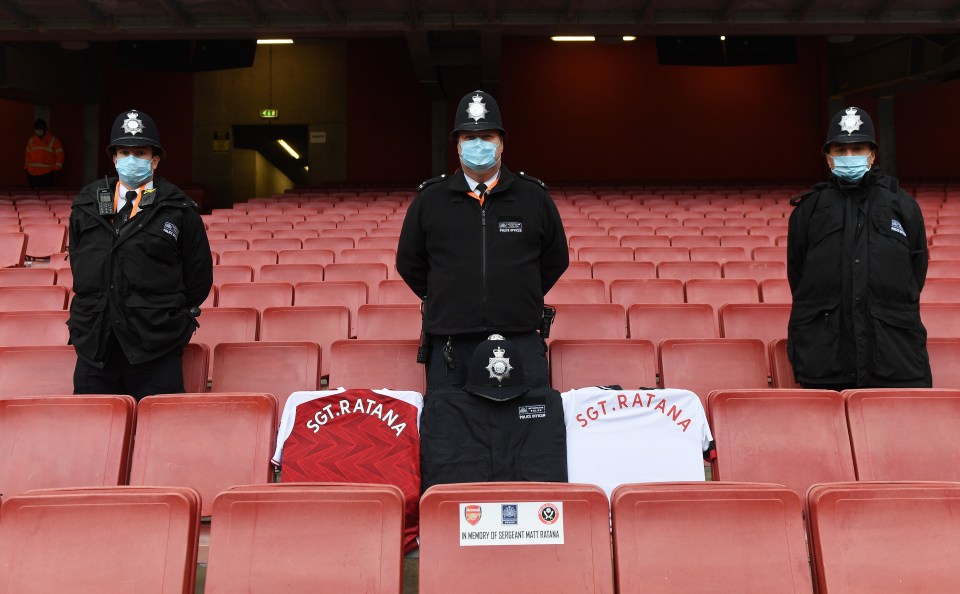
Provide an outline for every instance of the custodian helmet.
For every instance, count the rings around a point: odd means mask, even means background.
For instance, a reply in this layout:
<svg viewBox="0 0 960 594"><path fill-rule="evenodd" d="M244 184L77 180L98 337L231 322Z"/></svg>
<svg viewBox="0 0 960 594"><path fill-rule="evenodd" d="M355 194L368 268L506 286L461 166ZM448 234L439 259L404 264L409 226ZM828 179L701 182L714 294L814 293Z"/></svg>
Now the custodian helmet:
<svg viewBox="0 0 960 594"><path fill-rule="evenodd" d="M114 154L117 146L151 146L160 156L164 152L160 142L159 132L152 118L148 115L136 109L122 111L115 119L112 127L110 136L111 140L107 148L108 154Z"/></svg>
<svg viewBox="0 0 960 594"><path fill-rule="evenodd" d="M451 132L451 138L462 132L472 132L495 129L505 136L506 132L503 128L499 106L492 96L482 91L478 90L466 95L461 99L456 112L454 128Z"/></svg>
<svg viewBox="0 0 960 594"><path fill-rule="evenodd" d="M875 150L877 146L874 125L870 116L865 110L855 107L847 107L836 114L831 121L828 129L826 141L823 147L823 153L827 152L831 143L846 144L864 142L870 143Z"/></svg>

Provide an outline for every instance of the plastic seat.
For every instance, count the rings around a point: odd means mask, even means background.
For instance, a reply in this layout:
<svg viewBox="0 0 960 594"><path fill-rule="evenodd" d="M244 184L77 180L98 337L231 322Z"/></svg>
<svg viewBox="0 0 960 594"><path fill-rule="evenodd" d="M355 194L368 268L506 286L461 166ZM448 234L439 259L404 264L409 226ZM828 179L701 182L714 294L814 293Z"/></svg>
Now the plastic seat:
<svg viewBox="0 0 960 594"><path fill-rule="evenodd" d="M0 512L0 576L0 594L64 592L89 594L120 591L165 594L190 594L194 592L199 518L198 494L190 489L126 487L42 490L4 500Z"/></svg>
<svg viewBox="0 0 960 594"><path fill-rule="evenodd" d="M741 260L729 260L723 263L722 269L724 278L746 278L755 280L759 283L764 280L772 278L781 279L787 279L786 266L785 262L771 261Z"/></svg>
<svg viewBox="0 0 960 594"><path fill-rule="evenodd" d="M499 592L589 592L597 594L613 594L614 588L610 538L609 509L606 494L597 486L559 483L478 483L437 485L427 489L421 501L421 533L419 591L423 594L456 592L460 594ZM484 532L500 532L511 539L528 531L535 532L547 544L531 546L491 546L491 542L471 539L471 533L482 537ZM518 522L515 526L501 524L504 503L514 504Z"/></svg>
<svg viewBox="0 0 960 594"><path fill-rule="evenodd" d="M953 483L869 483L871 482L822 484L812 487L806 496L813 570L818 592L832 594L861 592L882 593L905 592L960 592L960 574L954 568L954 560L960 556L960 532L957 525L960 514L960 485Z"/></svg>
<svg viewBox="0 0 960 594"><path fill-rule="evenodd" d="M21 267L24 265L26 253L26 235L21 232L0 232L0 269L11 267Z"/></svg>
<svg viewBox="0 0 960 594"><path fill-rule="evenodd" d="M278 265L292 264L303 265L307 264L325 266L334 262L335 258L335 254L332 250L320 249L303 249L301 250L282 250L278 252Z"/></svg>
<svg viewBox="0 0 960 594"><path fill-rule="evenodd" d="M678 247L639 247L634 249L634 260L644 262L651 262L659 266L662 262L673 261L690 261L690 251L688 248L676 246Z"/></svg>
<svg viewBox="0 0 960 594"><path fill-rule="evenodd" d="M232 594L238 592L283 592L287 594L307 594L319 591L342 592L398 593L402 590L403 570L402 538L403 532L403 497L398 488L389 485L288 483L237 487L221 492L213 503L215 520L211 528L209 563L204 590L206 594ZM319 559L338 559L337 563L317 563Z"/></svg>
<svg viewBox="0 0 960 594"><path fill-rule="evenodd" d="M289 250L302 249L302 242L299 238L288 237L284 238L278 237L266 238L252 239L250 242L250 250L269 250L278 252L282 250Z"/></svg>
<svg viewBox="0 0 960 594"><path fill-rule="evenodd" d="M271 482L273 474L270 462L276 440L277 402L271 395L262 393L196 393L146 396L137 404L136 433L130 466L130 485L173 485L193 488L201 495L202 516L211 516L215 494L232 486Z"/></svg>
<svg viewBox="0 0 960 594"><path fill-rule="evenodd" d="M358 315L357 339L383 339L418 340L422 329L422 320L419 304L388 304L384 305L368 304L359 306Z"/></svg>
<svg viewBox="0 0 960 594"><path fill-rule="evenodd" d="M700 247L720 247L720 237L697 235L683 235L670 238L670 245L674 247L683 247L687 248Z"/></svg>
<svg viewBox="0 0 960 594"><path fill-rule="evenodd" d="M675 304L684 303L683 288L683 281L675 279L623 279L612 281L609 285L611 303L618 303L627 308L634 304L641 303L654 303Z"/></svg>
<svg viewBox="0 0 960 594"><path fill-rule="evenodd" d="M0 397L20 397L73 394L73 376L77 359L75 349L71 346L0 346Z"/></svg>
<svg viewBox="0 0 960 594"><path fill-rule="evenodd" d="M715 312L719 312L721 306L728 303L760 303L758 283L752 279L706 279L694 278L685 282L685 294L687 303L707 303L714 307Z"/></svg>
<svg viewBox="0 0 960 594"><path fill-rule="evenodd" d="M362 281L335 281L327 280L319 283L299 283L295 286L294 297L295 306L339 305L347 307L350 312L350 336L355 337L357 333L357 322L360 305L365 305L368 301L367 293L368 285Z"/></svg>
<svg viewBox="0 0 960 594"><path fill-rule="evenodd" d="M219 286L227 283L248 282L252 282L254 278L254 267L244 264L228 265L220 264L216 264L212 266L213 279L214 285Z"/></svg>
<svg viewBox="0 0 960 594"><path fill-rule="evenodd" d="M615 490L611 498L616 577L619 592L787 592L811 594L812 588L802 516L801 499L796 493L775 485L708 482L700 483L658 484L654 483L623 485Z"/></svg>
<svg viewBox="0 0 960 594"><path fill-rule="evenodd" d="M694 247L690 249L690 260L695 261L704 261L717 262L721 264L731 260L744 260L748 258L748 253L746 249L738 246L728 246L724 247Z"/></svg>
<svg viewBox="0 0 960 594"><path fill-rule="evenodd" d="M685 389L695 392L705 404L708 395L712 390L746 389L768 389L768 360L766 346L758 339L705 338L701 339L666 339L659 344L661 387L667 388L672 387Z"/></svg>
<svg viewBox="0 0 960 594"><path fill-rule="evenodd" d="M866 389L843 391L859 480L904 481L960 481L960 390L920 389Z"/></svg>
<svg viewBox="0 0 960 594"><path fill-rule="evenodd" d="M382 229L376 229L384 234L373 235L371 234L365 237L358 238L356 245L356 249L384 249L391 250L395 254L398 246L399 234L399 229L392 230ZM386 234L389 230L391 234Z"/></svg>
<svg viewBox="0 0 960 594"><path fill-rule="evenodd" d="M633 339L651 340L655 345L668 338L716 338L720 336L715 313L710 305L678 303L672 304L641 304L631 305L627 311L628 335Z"/></svg>
<svg viewBox="0 0 960 594"><path fill-rule="evenodd" d="M956 365L960 358L960 339L934 339L927 339L927 347L932 373L932 388L960 389L960 365Z"/></svg>
<svg viewBox="0 0 960 594"><path fill-rule="evenodd" d="M685 282L691 279L697 278L720 279L722 276L721 266L718 262L708 261L666 261L657 265L657 277L663 279L676 279Z"/></svg>
<svg viewBox="0 0 960 594"><path fill-rule="evenodd" d="M349 309L344 306L329 305L327 306L303 306L268 308L262 312L260 338L264 341L313 341L320 345L321 378L329 375L330 357L330 348L333 341L349 338L349 328L350 316Z"/></svg>
<svg viewBox="0 0 960 594"><path fill-rule="evenodd" d="M219 286L218 293L218 307L249 308L254 308L261 312L268 307L293 306L293 285L287 282L264 282L258 281L247 283L225 283Z"/></svg>
<svg viewBox="0 0 960 594"><path fill-rule="evenodd" d="M252 341L248 342L222 342L213 349L212 380L211 392L265 392L274 396L281 411L290 394L296 391L319 389L321 351L318 343L311 341Z"/></svg>
<svg viewBox="0 0 960 594"><path fill-rule="evenodd" d="M657 362L654 343L648 340L630 339L582 339L578 340L554 340L549 347L551 386L561 392L583 387L596 386L618 385L626 389L643 387L654 388L657 384Z"/></svg>
<svg viewBox="0 0 960 594"><path fill-rule="evenodd" d="M67 303L68 289L59 285L43 285L41 286L14 286L0 287L0 312L27 311L60 311L65 310Z"/></svg>
<svg viewBox="0 0 960 594"><path fill-rule="evenodd" d="M378 289L378 304L420 304L421 300L409 287L403 280L397 279L389 279L380 281Z"/></svg>
<svg viewBox="0 0 960 594"><path fill-rule="evenodd" d="M544 297L544 301L550 305L563 304L601 304L609 302L606 296L606 287L603 281L598 279L559 279Z"/></svg>
<svg viewBox="0 0 960 594"><path fill-rule="evenodd" d="M710 423L716 443L717 455L713 463L713 480L773 483L784 485L802 496L810 485L817 483L857 480L843 399L838 392L826 390L771 390L723 390L711 393L707 399Z"/></svg>
<svg viewBox="0 0 960 594"><path fill-rule="evenodd" d="M423 366L416 363L419 340L366 340L352 339L334 341L331 347L331 362L328 386L335 387L406 390L424 393L426 384Z"/></svg>
<svg viewBox="0 0 960 594"><path fill-rule="evenodd" d="M726 338L755 338L761 340L766 346L774 339L787 338L787 329L791 311L791 306L787 304L766 303L744 304L731 303L722 305L719 312L720 328L720 336Z"/></svg>
<svg viewBox="0 0 960 594"><path fill-rule="evenodd" d="M379 263L384 264L387 268L387 278L396 279L400 278L396 270L396 247L392 248L350 248L342 250L337 262L343 264L360 264Z"/></svg>
<svg viewBox="0 0 960 594"><path fill-rule="evenodd" d="M768 345L769 358L771 373L772 387L781 389L786 388L790 389L802 387L796 381L792 365L787 354L787 338L782 338L771 341Z"/></svg>
<svg viewBox="0 0 960 594"><path fill-rule="evenodd" d="M568 237L568 245L575 250L587 247L620 247L619 238L608 235L579 235L575 234ZM576 233L576 231L571 232Z"/></svg>
<svg viewBox="0 0 960 594"><path fill-rule="evenodd" d="M634 234L621 235L620 242L620 246L634 249L642 247L671 247L671 238L663 235L652 235L652 230L639 230Z"/></svg>
<svg viewBox="0 0 960 594"><path fill-rule="evenodd" d="M928 262L927 279L928 282L935 278L960 278L960 260L932 260Z"/></svg>
<svg viewBox="0 0 960 594"><path fill-rule="evenodd" d="M26 311L0 312L0 345L11 346L26 346L30 345L43 346L68 345L69 333L66 323L70 313L64 310L58 311Z"/></svg>
<svg viewBox="0 0 960 594"><path fill-rule="evenodd" d="M776 245L778 246L757 247L752 250L751 255L753 260L760 261L778 261L786 263L786 245Z"/></svg>
<svg viewBox="0 0 960 594"><path fill-rule="evenodd" d="M929 256L930 260L960 260L960 245L934 245L928 247ZM28 242L28 257L29 255L29 240Z"/></svg>
<svg viewBox="0 0 960 594"><path fill-rule="evenodd" d="M928 338L960 338L960 301L952 303L939 303L921 302L920 307L921 319L927 331Z"/></svg>
<svg viewBox="0 0 960 594"><path fill-rule="evenodd" d="M762 303L781 303L792 304L792 292L787 278L770 278L759 281L759 282Z"/></svg>
<svg viewBox="0 0 960 594"><path fill-rule="evenodd" d="M351 237L336 237L323 235L316 238L309 238L304 241L303 249L317 250L316 249L331 251L338 257L343 249L349 249L355 247L356 240ZM328 229L322 229L319 231L325 231Z"/></svg>
<svg viewBox="0 0 960 594"><path fill-rule="evenodd" d="M643 262L629 261L623 262L599 261L592 264L592 278L602 280L609 289L613 280L644 279L651 279L656 278L656 266L649 262Z"/></svg>
<svg viewBox="0 0 960 594"><path fill-rule="evenodd" d="M634 261L634 250L628 247L618 247L612 246L598 247L583 247L576 251L576 260L581 261L589 262L593 264L600 261Z"/></svg>
<svg viewBox="0 0 960 594"><path fill-rule="evenodd" d="M38 259L49 258L52 254L64 252L67 239L67 226L62 224L48 224L44 223L30 224L23 222L23 233L27 236L25 254L28 259Z"/></svg>
<svg viewBox="0 0 960 594"><path fill-rule="evenodd" d="M241 342L257 340L259 333L259 314L255 308L235 308L217 307L203 310L198 320L200 325L192 337L190 342L204 344L213 353L217 345L223 342ZM208 380L212 378L214 362L211 358L208 373Z"/></svg>
<svg viewBox="0 0 960 594"><path fill-rule="evenodd" d="M627 338L626 316L624 307L619 304L560 304L556 305L556 315L548 340L567 339L616 338Z"/></svg>
<svg viewBox="0 0 960 594"><path fill-rule="evenodd" d="M275 283L277 282L288 283L292 286L302 282L319 282L323 281L324 275L324 270L323 265L317 264L297 264L282 263L273 265L265 265L261 267L259 278L260 282L266 282Z"/></svg>
<svg viewBox="0 0 960 594"><path fill-rule="evenodd" d="M276 250L246 250L240 251L226 250L220 253L220 265L246 265L251 267L254 272L254 279L258 278L260 267L266 264L276 264L278 258Z"/></svg>
<svg viewBox="0 0 960 594"><path fill-rule="evenodd" d="M52 268L0 268L0 287L21 286L38 286L51 285L55 284L55 279L57 275L57 271ZM2 246L0 246L0 253L2 253Z"/></svg>
<svg viewBox="0 0 960 594"><path fill-rule="evenodd" d="M920 303L960 303L960 277L955 278L927 278L920 294Z"/></svg>
<svg viewBox="0 0 960 594"><path fill-rule="evenodd" d="M84 396L63 395L43 397L0 399L0 491L6 499L33 489L120 485L126 481L133 428L135 401L131 396Z"/></svg>
<svg viewBox="0 0 960 594"><path fill-rule="evenodd" d="M366 262L346 263L339 261L325 267L325 281L363 281L367 287L367 303L378 303L379 282L388 278L388 266L380 262Z"/></svg>

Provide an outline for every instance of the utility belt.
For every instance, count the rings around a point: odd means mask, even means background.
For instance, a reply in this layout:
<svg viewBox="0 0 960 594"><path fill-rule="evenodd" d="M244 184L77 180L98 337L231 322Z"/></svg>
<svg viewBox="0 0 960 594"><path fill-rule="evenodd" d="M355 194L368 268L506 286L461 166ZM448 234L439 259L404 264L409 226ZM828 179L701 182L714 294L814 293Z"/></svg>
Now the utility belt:
<svg viewBox="0 0 960 594"><path fill-rule="evenodd" d="M453 358L454 338L451 334L445 337L441 335L430 335L422 327L421 331L417 354L417 362L425 365L429 363L431 355L433 340L444 340L446 341L442 350L445 361L448 367L452 367L454 359ZM556 309L548 305L544 305L539 332L540 338L545 342L550 334L550 330L556 316Z"/></svg>

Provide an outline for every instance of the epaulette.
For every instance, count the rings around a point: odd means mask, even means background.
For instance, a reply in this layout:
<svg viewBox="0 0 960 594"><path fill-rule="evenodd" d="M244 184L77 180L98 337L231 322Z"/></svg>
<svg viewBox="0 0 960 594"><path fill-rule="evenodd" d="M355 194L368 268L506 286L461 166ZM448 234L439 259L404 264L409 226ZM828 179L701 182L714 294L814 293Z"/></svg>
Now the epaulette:
<svg viewBox="0 0 960 594"><path fill-rule="evenodd" d="M791 206L796 206L806 199L813 195L818 193L825 188L829 186L830 183L822 182L815 185L812 190L806 193L791 198L789 202Z"/></svg>
<svg viewBox="0 0 960 594"><path fill-rule="evenodd" d="M442 181L447 177L446 174L442 174L442 175L429 179L423 182L417 187L417 192L421 191L428 186Z"/></svg>
<svg viewBox="0 0 960 594"><path fill-rule="evenodd" d="M518 176L524 179L532 182L539 185L542 189L546 190L547 188L546 184L541 180L525 173L521 171L518 172Z"/></svg>

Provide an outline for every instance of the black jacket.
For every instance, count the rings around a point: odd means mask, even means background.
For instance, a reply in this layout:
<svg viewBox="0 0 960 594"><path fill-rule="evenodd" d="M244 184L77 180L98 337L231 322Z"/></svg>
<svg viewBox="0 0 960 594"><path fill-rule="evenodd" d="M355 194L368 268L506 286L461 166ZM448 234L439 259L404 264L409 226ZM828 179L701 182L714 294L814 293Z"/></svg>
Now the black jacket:
<svg viewBox="0 0 960 594"><path fill-rule="evenodd" d="M113 195L117 179L96 181L85 187L74 201L69 225L69 249L75 294L68 323L72 343L81 359L102 369L111 331L130 363L148 362L181 347L188 342L197 325L188 310L201 304L212 286L212 257L206 233L195 204L176 186L160 178L154 178L154 193L143 192L140 211L117 231L109 218L98 214L97 191L105 188Z"/></svg>
<svg viewBox="0 0 960 594"><path fill-rule="evenodd" d="M928 256L924 223L919 206L912 197L899 188L897 180L871 171L857 184L844 184L836 179L816 186L812 192L794 199L795 208L790 217L788 235L788 276L794 298L788 331L788 351L799 383L853 385L860 387L930 387L931 375L926 346L926 331L920 319L919 298L925 280Z"/></svg>
<svg viewBox="0 0 960 594"><path fill-rule="evenodd" d="M468 194L469 187L462 171L426 181L408 209L398 244L397 271L415 293L424 298L424 327L429 334L446 335L493 332L528 332L540 327L544 295L555 283L568 266L569 259L566 238L558 210L542 182L523 174L515 175L502 167L498 182L486 195L484 205Z"/></svg>

